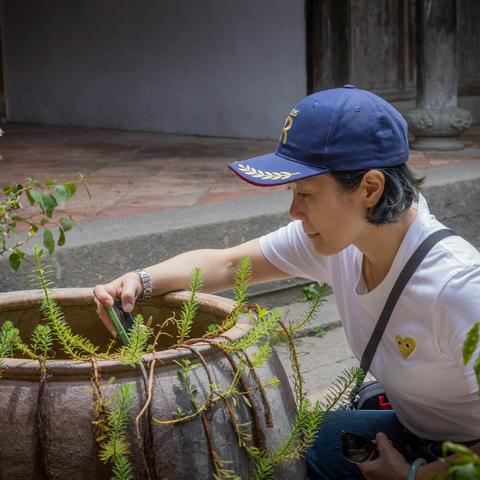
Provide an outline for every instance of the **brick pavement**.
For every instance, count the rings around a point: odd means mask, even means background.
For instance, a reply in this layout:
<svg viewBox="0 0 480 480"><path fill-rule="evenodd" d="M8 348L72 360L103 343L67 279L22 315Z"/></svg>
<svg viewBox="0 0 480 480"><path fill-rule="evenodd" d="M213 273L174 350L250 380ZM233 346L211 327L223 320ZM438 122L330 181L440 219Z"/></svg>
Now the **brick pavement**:
<svg viewBox="0 0 480 480"><path fill-rule="evenodd" d="M1 164L1 184L22 180L30 175L38 179L54 178L60 180L72 179L79 172L87 176L91 199L83 189L79 191L69 205L57 211L57 217L71 214L77 223L113 217L121 217L254 196L260 196L285 187L258 188L240 180L226 167L229 162L275 150L276 142L270 140L231 139L82 128L64 128L17 124L8 124L3 127L6 135L0 140ZM476 125L463 137L467 148L458 152L411 152L410 165L419 170L423 170L455 164L460 165L480 160L480 125Z"/></svg>

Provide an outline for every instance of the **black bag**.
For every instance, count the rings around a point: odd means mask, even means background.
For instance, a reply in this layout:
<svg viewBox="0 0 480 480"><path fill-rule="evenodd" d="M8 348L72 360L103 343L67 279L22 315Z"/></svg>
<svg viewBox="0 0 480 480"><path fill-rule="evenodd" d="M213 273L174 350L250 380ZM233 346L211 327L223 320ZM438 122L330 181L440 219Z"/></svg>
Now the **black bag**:
<svg viewBox="0 0 480 480"><path fill-rule="evenodd" d="M377 381L369 381L363 383L353 399L351 401L351 409L356 410L391 410L392 406L389 402L382 385Z"/></svg>
<svg viewBox="0 0 480 480"><path fill-rule="evenodd" d="M370 367L377 348L398 299L409 280L419 265L433 246L441 240L449 236L455 235L454 232L448 229L441 229L429 235L417 248L405 265L399 275L389 295L369 341L362 356L360 366L363 372L363 376L358 381L351 393L349 400L349 408L355 410L383 410L392 409L387 397L381 384L377 381L372 381L364 382L365 377Z"/></svg>

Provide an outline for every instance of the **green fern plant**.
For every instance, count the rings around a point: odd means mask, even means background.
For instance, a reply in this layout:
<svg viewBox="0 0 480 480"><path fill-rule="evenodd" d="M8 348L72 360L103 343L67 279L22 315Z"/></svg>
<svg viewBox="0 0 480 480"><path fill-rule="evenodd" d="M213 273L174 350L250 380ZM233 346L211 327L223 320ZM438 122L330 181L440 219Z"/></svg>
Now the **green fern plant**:
<svg viewBox="0 0 480 480"><path fill-rule="evenodd" d="M178 344L183 343L190 333L194 319L198 309L198 305L196 299L196 295L202 286L200 269L196 267L193 271L192 278L189 286L190 296L186 302L182 306L180 317L177 321L177 325L178 335L177 340Z"/></svg>
<svg viewBox="0 0 480 480"><path fill-rule="evenodd" d="M233 293L234 299L237 305L241 306L245 303L247 295L249 283L251 279L252 272L251 261L249 257L246 256L241 258L235 269L234 276Z"/></svg>
<svg viewBox="0 0 480 480"><path fill-rule="evenodd" d="M319 285L312 294L310 298L310 305L308 310L303 319L300 321L291 325L291 333L293 334L305 326L313 320L320 306L324 303L325 299L329 292L329 285L326 283L322 283L324 284Z"/></svg>
<svg viewBox="0 0 480 480"><path fill-rule="evenodd" d="M284 442L276 452L262 455L257 460L255 476L255 480L268 480L272 478L274 465L304 456L308 448L312 446L326 414L346 398L361 376L361 369L353 369L344 371L334 383L325 396L324 400L313 404L305 397L304 382L293 339L294 333L309 323L315 315L327 291L327 287L324 283L312 299L311 304L303 319L285 326L279 318L275 315L276 331L278 338L286 337L288 345L293 373L294 392L297 405L296 417L288 435ZM261 362L269 355L267 346L261 346L257 351L258 357L252 356L253 362ZM263 333L263 327L251 336L255 338ZM273 334L274 325L265 326L265 330L269 330ZM262 319L267 315L263 310L259 309ZM265 345L269 345L268 340Z"/></svg>
<svg viewBox="0 0 480 480"><path fill-rule="evenodd" d="M1 378L4 369L4 365L3 358L12 356L16 345L20 336L19 331L12 322L8 320L1 324L0 331L0 376Z"/></svg>
<svg viewBox="0 0 480 480"><path fill-rule="evenodd" d="M273 464L271 460L267 457L262 457L257 460L255 468L254 480L273 480Z"/></svg>
<svg viewBox="0 0 480 480"><path fill-rule="evenodd" d="M39 354L46 358L48 357L50 352L52 349L53 339L51 329L48 325L40 325L42 324L36 326L32 333L32 349L35 354Z"/></svg>
<svg viewBox="0 0 480 480"><path fill-rule="evenodd" d="M85 360L96 354L98 349L89 339L78 334L74 334L65 319L62 310L55 300L50 295L50 289L53 284L51 278L52 274L52 270L51 266L44 265L42 261L43 249L35 245L34 252L35 267L33 270L33 280L44 293L44 297L41 303L40 309L43 315L44 322L50 326L63 351L73 359L80 360Z"/></svg>
<svg viewBox="0 0 480 480"><path fill-rule="evenodd" d="M187 359L182 359L178 361L176 360L173 361L180 367L177 371L177 375L182 383L184 384L187 394L193 406L195 411L197 411L198 407L196 402L196 398L198 394L198 389L192 385L190 375L193 370L201 366L201 363L194 363ZM183 415L192 413L189 411L187 412L182 412Z"/></svg>
<svg viewBox="0 0 480 480"><path fill-rule="evenodd" d="M25 344L19 337L14 347L24 355L32 359L39 359L41 366L41 374L46 373L46 361L53 353L53 336L52 331L49 325L38 324L32 332L30 345Z"/></svg>
<svg viewBox="0 0 480 480"><path fill-rule="evenodd" d="M274 464L300 458L305 455L307 450L314 442L320 427L326 415L336 407L343 399L347 397L351 390L355 385L361 373L360 369L355 368L345 371L336 379L323 400L312 405L308 399L304 398L297 408L297 412L295 420L288 436L281 447L270 458Z"/></svg>
<svg viewBox="0 0 480 480"><path fill-rule="evenodd" d="M213 453L213 460L215 471L213 475L214 480L241 480L240 478L233 469L229 468L229 466L233 461L224 460L220 458L215 450Z"/></svg>
<svg viewBox="0 0 480 480"><path fill-rule="evenodd" d="M272 348L268 341L258 346L257 350L250 356L250 362L253 368L261 368L266 363L273 353Z"/></svg>
<svg viewBox="0 0 480 480"><path fill-rule="evenodd" d="M149 340L153 333L153 329L145 325L143 317L141 314L135 316L133 325L128 332L129 344L121 348L120 357L120 363L134 366L140 363L143 357L147 351L149 346L148 344Z"/></svg>
<svg viewBox="0 0 480 480"><path fill-rule="evenodd" d="M214 337L219 335L233 327L236 323L239 315L245 308L245 304L247 296L249 283L251 279L252 272L251 265L251 261L249 257L242 257L236 267L234 272L233 295L235 302L235 307L229 316L227 316L220 325L216 324L210 325L207 329L207 337Z"/></svg>
<svg viewBox="0 0 480 480"><path fill-rule="evenodd" d="M244 350L263 341L272 337L278 330L278 322L282 316L282 310L279 308L275 308L263 314L257 314L257 321L253 328L243 337L238 340L224 345L225 350L229 352Z"/></svg>
<svg viewBox="0 0 480 480"><path fill-rule="evenodd" d="M133 385L125 383L117 387L112 396L111 401L111 405L107 415L106 435L101 446L100 459L105 463L110 461L112 465L113 480L128 480L133 479L133 469L128 459L129 445L126 432L135 396Z"/></svg>
<svg viewBox="0 0 480 480"><path fill-rule="evenodd" d="M133 468L130 462L127 457L121 456L116 459L112 467L113 479L118 480L130 480L134 478Z"/></svg>

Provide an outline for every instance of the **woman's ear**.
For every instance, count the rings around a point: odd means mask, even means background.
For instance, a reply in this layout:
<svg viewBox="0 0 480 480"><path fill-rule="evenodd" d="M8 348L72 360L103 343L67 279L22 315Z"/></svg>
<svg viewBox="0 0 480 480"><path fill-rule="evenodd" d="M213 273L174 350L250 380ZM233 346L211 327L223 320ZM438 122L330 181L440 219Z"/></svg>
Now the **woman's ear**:
<svg viewBox="0 0 480 480"><path fill-rule="evenodd" d="M365 203L366 208L373 208L377 204L381 197L383 193L385 184L385 178L383 173L377 170L369 170L363 177L360 186Z"/></svg>

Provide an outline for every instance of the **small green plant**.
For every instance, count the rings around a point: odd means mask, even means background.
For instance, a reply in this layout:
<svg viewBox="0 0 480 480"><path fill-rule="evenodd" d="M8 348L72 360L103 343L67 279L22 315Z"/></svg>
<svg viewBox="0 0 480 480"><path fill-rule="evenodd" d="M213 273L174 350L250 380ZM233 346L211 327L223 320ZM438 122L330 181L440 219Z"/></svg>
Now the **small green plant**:
<svg viewBox="0 0 480 480"><path fill-rule="evenodd" d="M26 356L32 359L39 359L41 366L41 374L46 374L46 362L53 352L53 338L52 331L49 325L38 324L34 329L31 336L31 343L28 345L22 342L19 334L15 347L19 351Z"/></svg>
<svg viewBox="0 0 480 480"><path fill-rule="evenodd" d="M269 341L266 342L258 346L257 350L250 356L250 361L251 365L255 368L261 368L266 362L272 354L272 348Z"/></svg>
<svg viewBox="0 0 480 480"><path fill-rule="evenodd" d="M25 253L22 247L28 239L35 237L41 230L43 234L43 246L52 254L55 248L55 242L51 227L58 228L59 235L57 241L57 247L65 244L65 234L74 227L72 217L63 217L56 221L52 219L56 206L64 207L74 195L77 189L77 183L82 185L90 196L86 184L86 178L80 173L75 180L63 183L52 180L41 182L29 177L22 183L16 183L4 185L0 193L0 255L7 256L11 267L14 271L18 271L25 257ZM40 219L36 219L36 213L25 215L23 212L27 203L34 207L38 207L42 215Z"/></svg>
<svg viewBox="0 0 480 480"><path fill-rule="evenodd" d="M136 315L132 326L128 332L129 344L123 347L120 356L121 363L134 366L140 363L148 348L148 342L153 333L153 329L145 325L142 315Z"/></svg>
<svg viewBox="0 0 480 480"><path fill-rule="evenodd" d="M247 296L248 287L252 275L250 257L242 257L235 269L234 274L234 279L233 294L236 305L230 315L228 315L220 325L214 324L210 325L206 333L206 337L214 337L220 335L234 326L238 319L239 314L245 310L245 304Z"/></svg>
<svg viewBox="0 0 480 480"><path fill-rule="evenodd" d="M113 479L118 480L129 480L134 478L133 473L133 469L128 459L129 447L129 443L127 439L126 432L133 405L135 394L132 384L124 383L117 387L112 396L110 409L108 409L107 418L106 435L101 447L100 457L103 462L112 462L112 467Z"/></svg>
<svg viewBox="0 0 480 480"><path fill-rule="evenodd" d="M293 333L299 330L309 323L314 319L319 307L324 303L325 299L328 294L330 286L326 282L320 285L316 284L310 284L309 287L313 285L314 289L309 292L308 296L309 300L302 300L310 302L310 306L304 318L301 322L297 322L292 333Z"/></svg>
<svg viewBox="0 0 480 480"><path fill-rule="evenodd" d="M1 324L0 330L0 378L2 375L4 367L3 358L13 356L14 350L19 338L19 330L15 327L11 321L6 321Z"/></svg>
<svg viewBox="0 0 480 480"><path fill-rule="evenodd" d="M45 323L49 325L52 329L63 350L72 358L78 360L86 360L97 353L98 348L88 339L80 335L73 333L71 328L65 319L62 310L55 300L51 297L49 288L52 284L51 277L53 273L52 268L42 263L43 250L40 246L34 246L34 254L35 268L33 271L33 279L44 292L44 297L40 307Z"/></svg>
<svg viewBox="0 0 480 480"><path fill-rule="evenodd" d="M247 296L248 288L252 273L251 266L251 262L249 257L242 257L236 267L234 274L234 279L233 292L234 298L236 302L239 306L243 306L245 304Z"/></svg>
<svg viewBox="0 0 480 480"><path fill-rule="evenodd" d="M255 469L254 480L266 480L272 478L273 472L273 464L271 460L266 457L260 457L257 462Z"/></svg>
<svg viewBox="0 0 480 480"><path fill-rule="evenodd" d="M213 333L219 328L219 324L215 323L213 323L209 325L206 330L207 334L209 333Z"/></svg>
<svg viewBox="0 0 480 480"><path fill-rule="evenodd" d="M249 331L245 336L237 340L224 345L224 349L228 352L232 352L246 349L250 346L260 343L265 340L271 338L278 330L278 322L282 317L283 313L280 308L275 308L270 311L263 310L260 314L257 315L257 322L254 328Z"/></svg>
<svg viewBox="0 0 480 480"><path fill-rule="evenodd" d="M196 402L196 398L198 394L198 389L192 385L190 377L191 372L202 365L199 363L194 363L187 359L181 359L180 361L174 360L174 362L180 367L177 373L178 377L184 384L188 395L193 406L195 412L198 408ZM193 412L190 411L186 413L189 414ZM185 412L181 413L185 414Z"/></svg>
<svg viewBox="0 0 480 480"><path fill-rule="evenodd" d="M193 272L192 279L189 287L190 295L189 299L183 304L181 311L180 318L177 322L178 336L177 340L178 344L182 344L188 336L192 327L194 318L197 312L198 308L196 296L201 287L201 276L200 269L195 268Z"/></svg>
<svg viewBox="0 0 480 480"><path fill-rule="evenodd" d="M302 296L301 301L304 302L309 302L313 300L318 294L318 284L316 283L309 283L309 284L303 287L302 290Z"/></svg>
<svg viewBox="0 0 480 480"><path fill-rule="evenodd" d="M15 335L15 349L34 360L38 360L40 367L39 387L37 393L36 411L35 413L36 427L38 438L37 442L39 455L42 460L42 467L43 473L47 478L51 476L51 472L49 467L48 444L48 434L44 427L46 424L46 415L44 407L44 392L49 375L47 373L47 360L52 352L53 340L51 328L47 325L38 324L33 330L31 336L31 343L28 345L22 341L19 332Z"/></svg>
<svg viewBox="0 0 480 480"><path fill-rule="evenodd" d="M324 337L327 334L328 330L325 326L321 325L317 325L319 326L314 327L312 331L313 335L320 338Z"/></svg>

